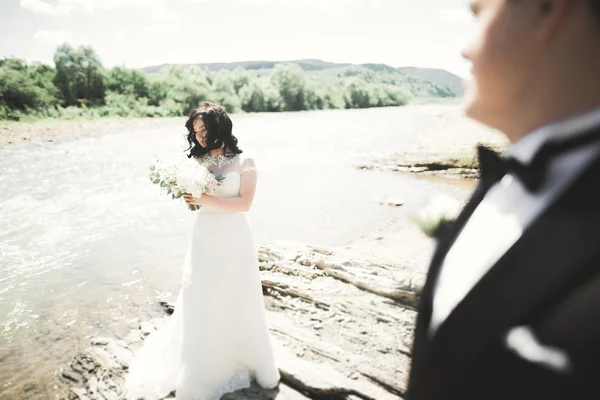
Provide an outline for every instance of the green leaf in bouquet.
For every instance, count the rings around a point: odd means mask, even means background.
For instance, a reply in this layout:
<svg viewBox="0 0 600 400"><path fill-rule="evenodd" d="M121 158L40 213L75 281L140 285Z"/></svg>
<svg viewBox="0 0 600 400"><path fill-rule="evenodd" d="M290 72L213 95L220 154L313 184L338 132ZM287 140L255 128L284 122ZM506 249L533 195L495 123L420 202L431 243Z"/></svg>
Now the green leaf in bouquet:
<svg viewBox="0 0 600 400"><path fill-rule="evenodd" d="M165 187L166 186L166 182L165 181L161 181L160 184L161 187Z"/></svg>
<svg viewBox="0 0 600 400"><path fill-rule="evenodd" d="M215 176L216 180L219 182L221 182L225 180L227 178L223 175L218 175L220 176Z"/></svg>
<svg viewBox="0 0 600 400"><path fill-rule="evenodd" d="M172 192L170 187L167 191L167 195L171 194Z"/></svg>
<svg viewBox="0 0 600 400"><path fill-rule="evenodd" d="M150 166L150 171L155 171L155 166L153 165Z"/></svg>
<svg viewBox="0 0 600 400"><path fill-rule="evenodd" d="M153 184L159 184L160 183L160 179L155 179L153 182Z"/></svg>

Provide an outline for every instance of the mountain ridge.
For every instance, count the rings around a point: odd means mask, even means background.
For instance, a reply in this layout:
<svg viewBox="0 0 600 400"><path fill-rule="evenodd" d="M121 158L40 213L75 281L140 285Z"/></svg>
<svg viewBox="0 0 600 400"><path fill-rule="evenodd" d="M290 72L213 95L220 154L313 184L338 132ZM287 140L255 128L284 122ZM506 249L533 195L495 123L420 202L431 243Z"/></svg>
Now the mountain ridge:
<svg viewBox="0 0 600 400"><path fill-rule="evenodd" d="M462 82L463 78L447 70L435 68L403 67L396 68L386 64L376 63L353 64L351 63L338 63L330 62L318 59L299 59L301 60L279 61L258 60L252 61L224 62L210 63L174 64L168 63L140 68L143 71L147 73L158 73L162 69L168 67L176 66L187 68L195 67L201 69L206 69L217 72L222 70L231 71L240 68L251 71L254 70L269 70L274 68L278 64L287 64L291 63L300 66L304 71L308 72L317 73L329 70L364 69L384 74L400 73L422 82L430 82L436 85L447 89L458 97L462 96L464 91Z"/></svg>

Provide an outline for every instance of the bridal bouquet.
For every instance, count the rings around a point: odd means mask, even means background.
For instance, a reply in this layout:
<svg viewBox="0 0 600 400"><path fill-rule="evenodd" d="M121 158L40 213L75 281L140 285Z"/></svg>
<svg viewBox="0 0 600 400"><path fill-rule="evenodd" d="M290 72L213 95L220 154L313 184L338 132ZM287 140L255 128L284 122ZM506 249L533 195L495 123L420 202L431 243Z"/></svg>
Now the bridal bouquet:
<svg viewBox="0 0 600 400"><path fill-rule="evenodd" d="M430 203L420 210L417 214L410 217L411 222L415 223L427 236L434 238L438 238L441 232L451 224L454 222L462 208L459 202L448 196L440 196L433 199Z"/></svg>
<svg viewBox="0 0 600 400"><path fill-rule="evenodd" d="M150 172L149 176L152 183L157 184L165 191L167 195L171 195L173 199L179 199L186 193L190 193L195 197L199 197L204 193L213 194L224 178L215 176L205 167L192 158L183 157L180 160L168 161L157 159L150 165ZM194 211L199 210L201 206L189 204L189 210Z"/></svg>

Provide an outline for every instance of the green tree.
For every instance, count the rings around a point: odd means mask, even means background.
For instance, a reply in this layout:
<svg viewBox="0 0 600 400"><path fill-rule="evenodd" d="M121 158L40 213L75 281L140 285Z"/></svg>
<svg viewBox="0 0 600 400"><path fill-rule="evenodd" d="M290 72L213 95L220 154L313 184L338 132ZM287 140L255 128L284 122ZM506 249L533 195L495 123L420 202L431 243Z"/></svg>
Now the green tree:
<svg viewBox="0 0 600 400"><path fill-rule="evenodd" d="M168 97L169 91L169 87L166 81L160 75L159 78L154 80L149 84L148 97L148 104L155 106L160 106Z"/></svg>
<svg viewBox="0 0 600 400"><path fill-rule="evenodd" d="M25 116L42 117L58 117L67 119L112 116L132 117L181 116L188 113L204 100L220 103L230 112L267 112L396 106L406 104L409 98L407 92L416 97L440 97L455 96L446 87L418 78L384 65L367 65L336 69L312 70L306 73L299 65L268 63L256 70L213 71L173 66L164 68L158 73L146 74L142 71L120 67L105 70L95 52L89 47L74 48L67 44L57 47L54 59L56 68L41 64L28 65L23 61L12 58L0 59L0 119L18 119Z"/></svg>
<svg viewBox="0 0 600 400"><path fill-rule="evenodd" d="M48 107L54 107L58 102L57 98L58 92L52 83L52 79L54 75L54 71L51 67L41 64L35 64L29 67L24 61L14 58L0 59L0 105L7 109L24 111L29 110L42 110Z"/></svg>
<svg viewBox="0 0 600 400"><path fill-rule="evenodd" d="M305 72L298 66L294 64L279 64L275 66L273 74L271 76L271 81L273 85L280 93L282 105L282 110L287 111L298 111L308 109L306 102L307 82L307 77Z"/></svg>
<svg viewBox="0 0 600 400"><path fill-rule="evenodd" d="M57 48L54 57L56 72L54 83L61 93L64 105L95 104L100 104L104 103L105 89L103 70L102 64L91 47L81 47L76 50L71 46L67 44L63 44Z"/></svg>
<svg viewBox="0 0 600 400"><path fill-rule="evenodd" d="M201 102L209 99L210 89L205 71L200 71L196 69L188 70L179 66L175 66L167 69L161 70L167 90L167 97L164 101L169 100L169 108L171 111L176 103L179 107L181 115L187 114Z"/></svg>
<svg viewBox="0 0 600 400"><path fill-rule="evenodd" d="M239 94L241 102L241 109L246 112L259 112L266 111L267 107L267 100L262 86L257 79L254 79L246 85L241 88Z"/></svg>
<svg viewBox="0 0 600 400"><path fill-rule="evenodd" d="M236 93L239 95L242 88L249 85L252 79L250 74L245 70L238 66L231 74L231 78L233 87Z"/></svg>
<svg viewBox="0 0 600 400"><path fill-rule="evenodd" d="M281 96L279 92L272 84L270 80L261 80L261 89L264 94L265 100L265 112L277 112L282 110L282 100Z"/></svg>
<svg viewBox="0 0 600 400"><path fill-rule="evenodd" d="M371 99L368 87L366 83L356 78L350 78L346 83L345 90L346 88L346 97L345 95L346 108L367 108L371 106Z"/></svg>
<svg viewBox="0 0 600 400"><path fill-rule="evenodd" d="M237 94L234 84L232 73L228 71L223 70L218 72L214 78L211 87L211 91L215 92L220 92L229 95L233 95Z"/></svg>
<svg viewBox="0 0 600 400"><path fill-rule="evenodd" d="M324 104L324 109L344 109L346 104L345 97L345 92L343 87L339 83L334 85L320 86L317 91L317 95L321 97Z"/></svg>
<svg viewBox="0 0 600 400"><path fill-rule="evenodd" d="M219 104L225 108L230 113L238 112L242 107L242 103L237 93L234 83L234 77L231 72L223 70L218 72L214 77L212 81L210 100Z"/></svg>
<svg viewBox="0 0 600 400"><path fill-rule="evenodd" d="M116 93L133 96L137 99L149 97L149 84L145 74L141 71L120 67L116 67L109 70L106 74L106 88Z"/></svg>

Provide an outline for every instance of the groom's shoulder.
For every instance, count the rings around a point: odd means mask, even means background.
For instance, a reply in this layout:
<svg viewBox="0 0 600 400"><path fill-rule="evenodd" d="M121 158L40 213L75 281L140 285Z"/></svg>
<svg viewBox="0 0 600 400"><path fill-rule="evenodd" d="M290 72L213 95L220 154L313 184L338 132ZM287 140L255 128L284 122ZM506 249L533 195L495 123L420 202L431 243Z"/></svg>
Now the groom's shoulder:
<svg viewBox="0 0 600 400"><path fill-rule="evenodd" d="M567 203L580 208L583 210L595 210L595 212L600 213L600 192L599 188L600 178L600 150L594 157L587 167L585 167L581 173L570 186L565 189L565 196L567 199Z"/></svg>

